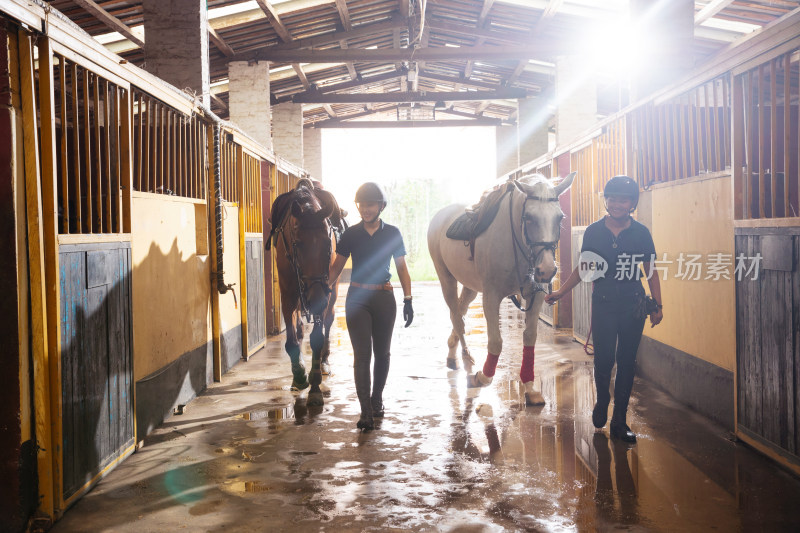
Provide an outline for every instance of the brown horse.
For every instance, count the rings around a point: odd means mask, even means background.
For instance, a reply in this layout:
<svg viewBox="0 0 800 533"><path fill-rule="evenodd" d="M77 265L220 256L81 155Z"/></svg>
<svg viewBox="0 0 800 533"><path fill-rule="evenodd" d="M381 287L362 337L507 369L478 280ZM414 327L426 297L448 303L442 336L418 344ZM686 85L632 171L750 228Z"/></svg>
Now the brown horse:
<svg viewBox="0 0 800 533"><path fill-rule="evenodd" d="M320 405L324 403L320 387L323 373L328 374L329 335L334 316L334 305L337 297L338 283L330 287L328 276L330 266L333 261L337 236L345 229L342 214L333 195L304 179L299 182L295 189L276 198L271 211L272 231L266 247L274 238L280 293L281 307L286 327L286 339L285 348L291 360L293 377L292 390L301 390L311 385L307 405ZM299 342L303 335L302 316L313 325L310 341L312 352L312 369L308 376L300 354Z"/></svg>

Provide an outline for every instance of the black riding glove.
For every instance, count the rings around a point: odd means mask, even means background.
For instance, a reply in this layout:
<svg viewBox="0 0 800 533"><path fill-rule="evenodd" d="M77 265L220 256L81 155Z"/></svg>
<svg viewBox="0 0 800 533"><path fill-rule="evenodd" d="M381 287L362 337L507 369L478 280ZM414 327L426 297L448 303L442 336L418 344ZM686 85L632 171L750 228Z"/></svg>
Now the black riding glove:
<svg viewBox="0 0 800 533"><path fill-rule="evenodd" d="M406 321L405 326L406 328L410 326L413 320L414 314L411 298L404 301L403 315L403 319Z"/></svg>

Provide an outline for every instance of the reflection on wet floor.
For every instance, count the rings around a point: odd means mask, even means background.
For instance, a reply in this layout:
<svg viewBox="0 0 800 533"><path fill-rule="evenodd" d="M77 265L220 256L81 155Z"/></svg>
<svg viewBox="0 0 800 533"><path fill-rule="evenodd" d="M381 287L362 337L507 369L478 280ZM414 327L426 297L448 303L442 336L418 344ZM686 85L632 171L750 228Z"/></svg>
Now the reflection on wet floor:
<svg viewBox="0 0 800 533"><path fill-rule="evenodd" d="M800 481L748 449L727 440L725 432L643 382L636 382L629 423L640 436L636 446L624 445L595 430L589 419L594 399L592 359L569 336L541 324L536 350L536 381L548 403L543 407L527 408L518 377L524 319L506 302L501 312L504 348L494 383L485 389L467 389L465 370L447 370L445 363L450 323L437 285L415 285L415 320L411 329L396 328L389 380L385 394L386 418L377 420L377 430L363 434L355 429L359 409L352 380L352 357L341 313L333 330L331 361L335 375L324 378L325 406L307 407L306 392L293 393L284 388L291 380L281 338L270 339L265 350L233 371L194 402L186 415L173 417L153 434L151 442L117 468L56 525L56 531L162 531L172 529L244 531L283 530L315 531L414 530L473 531L602 531L618 529L641 531L800 531L800 515L794 510L800 498ZM479 366L487 352L480 298L470 308L467 322L469 347ZM343 292L336 312L343 313Z"/></svg>

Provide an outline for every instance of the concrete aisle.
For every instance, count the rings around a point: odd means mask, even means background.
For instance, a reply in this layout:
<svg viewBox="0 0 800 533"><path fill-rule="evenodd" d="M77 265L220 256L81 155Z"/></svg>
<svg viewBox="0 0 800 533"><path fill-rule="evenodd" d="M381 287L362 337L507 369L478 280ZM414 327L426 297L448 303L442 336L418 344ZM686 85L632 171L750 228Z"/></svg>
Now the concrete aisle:
<svg viewBox="0 0 800 533"><path fill-rule="evenodd" d="M386 417L375 431L362 433L355 428L359 413L352 377L352 357L340 298L332 339L332 376L324 380L326 406L312 409L305 405L306 392L289 392L290 370L281 335L269 340L266 347L248 362L240 364L188 406L186 414L172 417L145 440L145 445L70 509L52 531L337 531L439 530L444 531L599 531L622 529L638 531L800 531L800 480L744 446L733 442L722 428L680 406L672 398L637 379L629 422L640 438L632 448L607 439L608 431L596 433L589 420L594 399L591 360L577 343L540 322L535 372L548 402L544 408L525 408L517 379L521 357L522 315L506 301L501 311L505 347L493 386L480 390L467 389L465 371L449 371L445 365L449 318L437 284L414 284L416 319L409 329L395 328L391 371L385 395ZM476 363L482 366L486 351L485 325L478 298L470 311L466 329ZM311 364L307 338L302 349Z"/></svg>

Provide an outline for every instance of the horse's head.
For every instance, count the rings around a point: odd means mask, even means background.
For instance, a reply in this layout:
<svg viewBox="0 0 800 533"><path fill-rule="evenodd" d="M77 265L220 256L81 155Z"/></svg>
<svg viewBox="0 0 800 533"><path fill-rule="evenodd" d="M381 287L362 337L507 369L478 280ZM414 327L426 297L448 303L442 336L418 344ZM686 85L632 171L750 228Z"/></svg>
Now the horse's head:
<svg viewBox="0 0 800 533"><path fill-rule="evenodd" d="M557 185L553 186L542 174L534 174L521 178L518 183L519 187L527 195L524 201L523 224L525 240L533 255L531 281L538 283L549 283L558 271L554 254L560 238L561 222L565 216L560 207L557 197L570 188L576 173L572 172Z"/></svg>
<svg viewBox="0 0 800 533"><path fill-rule="evenodd" d="M328 202L321 202L313 192L302 185L296 190L297 194L291 208L296 223L292 253L298 273L301 295L308 310L313 315L321 315L327 306L330 293L328 277L332 252L331 229L327 219L332 214L333 206Z"/></svg>

